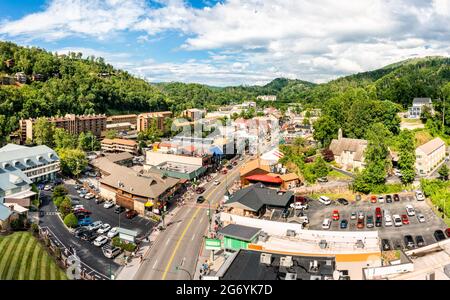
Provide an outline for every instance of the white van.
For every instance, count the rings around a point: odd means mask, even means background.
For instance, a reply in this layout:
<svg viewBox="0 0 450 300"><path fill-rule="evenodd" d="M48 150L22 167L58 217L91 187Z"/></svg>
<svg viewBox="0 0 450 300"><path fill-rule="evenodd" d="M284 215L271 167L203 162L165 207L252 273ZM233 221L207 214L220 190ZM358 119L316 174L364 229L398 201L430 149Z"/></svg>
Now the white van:
<svg viewBox="0 0 450 300"><path fill-rule="evenodd" d="M322 225L322 229L330 229L331 224L331 220L329 218L325 218L323 221Z"/></svg>
<svg viewBox="0 0 450 300"><path fill-rule="evenodd" d="M329 198L325 196L320 196L319 198L319 202L320 202L325 205L330 205L331 203L331 202L330 198Z"/></svg>
<svg viewBox="0 0 450 300"><path fill-rule="evenodd" d="M395 227L401 227L402 225L402 220L400 216L401 215L393 215L394 223Z"/></svg>

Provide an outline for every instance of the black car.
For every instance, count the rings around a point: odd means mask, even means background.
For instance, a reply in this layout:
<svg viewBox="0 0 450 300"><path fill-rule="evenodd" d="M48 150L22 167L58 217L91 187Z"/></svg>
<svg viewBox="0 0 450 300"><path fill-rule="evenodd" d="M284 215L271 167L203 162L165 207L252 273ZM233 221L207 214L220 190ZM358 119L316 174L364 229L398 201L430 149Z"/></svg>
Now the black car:
<svg viewBox="0 0 450 300"><path fill-rule="evenodd" d="M382 219L381 217L377 217L375 221L375 226L377 227L381 227L382 225Z"/></svg>
<svg viewBox="0 0 450 300"><path fill-rule="evenodd" d="M348 205L349 203L349 201L343 198L339 198L338 197L337 202L343 205Z"/></svg>
<svg viewBox="0 0 450 300"><path fill-rule="evenodd" d="M388 239L382 239L381 243L382 245L382 251L390 251L391 249L391 245Z"/></svg>
<svg viewBox="0 0 450 300"><path fill-rule="evenodd" d="M425 242L423 236L419 235L417 237L416 235L415 241L416 239L416 244L418 247L422 247L425 246Z"/></svg>
<svg viewBox="0 0 450 300"><path fill-rule="evenodd" d="M397 202L400 201L400 198L398 194L394 194L393 199L393 200Z"/></svg>
<svg viewBox="0 0 450 300"><path fill-rule="evenodd" d="M228 165L225 167L229 170L232 170L233 168L233 166L232 165Z"/></svg>
<svg viewBox="0 0 450 300"><path fill-rule="evenodd" d="M437 230L434 232L434 236L437 242L441 241L446 239L444 232L441 230Z"/></svg>
<svg viewBox="0 0 450 300"><path fill-rule="evenodd" d="M401 240L394 240L393 245L394 249L397 250L401 250L403 246L402 245Z"/></svg>
<svg viewBox="0 0 450 300"><path fill-rule="evenodd" d="M392 196L390 195L386 195L386 203L392 203L393 201Z"/></svg>
<svg viewBox="0 0 450 300"><path fill-rule="evenodd" d="M82 232L78 235L79 238L86 241L92 241L99 235L94 231L87 230Z"/></svg>
<svg viewBox="0 0 450 300"><path fill-rule="evenodd" d="M406 235L404 236L404 240L406 247L406 248L410 250L415 248L416 246L414 242L413 237L410 235Z"/></svg>
<svg viewBox="0 0 450 300"><path fill-rule="evenodd" d="M290 209L286 208L282 211L281 215L283 218L287 218L289 215L289 210Z"/></svg>
<svg viewBox="0 0 450 300"><path fill-rule="evenodd" d="M205 197L203 196L199 196L197 199L197 203L203 203L205 201Z"/></svg>
<svg viewBox="0 0 450 300"><path fill-rule="evenodd" d="M120 206L116 206L114 210L115 213L118 214L122 213L122 212L126 210L124 208Z"/></svg>
<svg viewBox="0 0 450 300"><path fill-rule="evenodd" d="M82 233L89 231L89 229L88 228L83 226L84 227L79 227L76 229L75 229L74 233L75 237L79 238Z"/></svg>

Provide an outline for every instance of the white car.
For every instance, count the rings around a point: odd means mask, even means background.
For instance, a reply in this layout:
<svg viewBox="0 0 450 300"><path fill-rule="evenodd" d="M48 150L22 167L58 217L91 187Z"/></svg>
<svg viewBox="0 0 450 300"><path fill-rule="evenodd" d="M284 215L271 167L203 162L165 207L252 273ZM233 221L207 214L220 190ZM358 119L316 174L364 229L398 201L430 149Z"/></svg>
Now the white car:
<svg viewBox="0 0 450 300"><path fill-rule="evenodd" d="M84 209L84 206L82 205L75 205L73 208L74 211L80 210Z"/></svg>
<svg viewBox="0 0 450 300"><path fill-rule="evenodd" d="M104 208L108 209L114 206L114 203L112 201L109 201L105 202L103 206Z"/></svg>
<svg viewBox="0 0 450 300"><path fill-rule="evenodd" d="M406 211L408 216L415 216L415 211L412 205L407 205L406 207Z"/></svg>
<svg viewBox="0 0 450 300"><path fill-rule="evenodd" d="M95 222L94 222L88 226L88 229L92 231L97 230L103 225L103 222L101 221L97 221Z"/></svg>
<svg viewBox="0 0 450 300"><path fill-rule="evenodd" d="M419 201L424 201L425 199L425 197L422 191L418 190L417 192L416 190L415 196L416 194L416 199Z"/></svg>
<svg viewBox="0 0 450 300"><path fill-rule="evenodd" d="M387 214L384 215L385 221L385 226L388 227L393 225L392 219L391 215Z"/></svg>
<svg viewBox="0 0 450 300"><path fill-rule="evenodd" d="M393 218L395 227L401 227L402 225L402 220L400 216L401 215L393 215Z"/></svg>
<svg viewBox="0 0 450 300"><path fill-rule="evenodd" d="M330 198L329 198L325 196L320 196L319 198L319 202L320 202L325 205L330 205L331 203L331 202Z"/></svg>
<svg viewBox="0 0 450 300"><path fill-rule="evenodd" d="M384 196L381 196L381 194L378 198L378 202L380 203L384 203L385 201L385 200Z"/></svg>
<svg viewBox="0 0 450 300"><path fill-rule="evenodd" d="M45 185L44 190L45 191L50 191L52 187L49 185Z"/></svg>
<svg viewBox="0 0 450 300"><path fill-rule="evenodd" d="M87 195L86 193L85 199L89 200L95 197L94 196L92 193L88 193Z"/></svg>
<svg viewBox="0 0 450 300"><path fill-rule="evenodd" d="M108 242L108 238L104 235L102 235L98 237L94 240L93 244L98 247L100 247L107 243Z"/></svg>
<svg viewBox="0 0 450 300"><path fill-rule="evenodd" d="M290 207L296 209L294 210L298 210L307 209L308 208L307 204L304 205L300 202L294 202L296 203L292 203L291 202Z"/></svg>
<svg viewBox="0 0 450 300"><path fill-rule="evenodd" d="M96 233L103 234L107 232L111 229L111 226L109 224L105 223L106 224L102 224L100 228L96 231L98 232Z"/></svg>
<svg viewBox="0 0 450 300"><path fill-rule="evenodd" d="M329 218L325 218L322 223L322 229L330 229L331 224L331 220Z"/></svg>
<svg viewBox="0 0 450 300"><path fill-rule="evenodd" d="M220 184L220 181L216 180L214 180L213 184L217 186L218 185Z"/></svg>
<svg viewBox="0 0 450 300"><path fill-rule="evenodd" d="M107 233L107 237L112 239L113 238L119 234L118 229L118 227L114 227Z"/></svg>
<svg viewBox="0 0 450 300"><path fill-rule="evenodd" d="M417 218L420 224L421 223L425 223L426 221L425 216L422 214L417 214Z"/></svg>

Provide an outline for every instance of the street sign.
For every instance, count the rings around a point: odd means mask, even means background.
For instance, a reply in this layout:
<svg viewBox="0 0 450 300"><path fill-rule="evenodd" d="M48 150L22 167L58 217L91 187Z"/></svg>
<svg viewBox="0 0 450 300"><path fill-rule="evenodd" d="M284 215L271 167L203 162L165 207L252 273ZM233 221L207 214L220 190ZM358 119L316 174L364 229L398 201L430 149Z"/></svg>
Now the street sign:
<svg viewBox="0 0 450 300"><path fill-rule="evenodd" d="M217 239L208 239L208 237L205 241L205 249L208 250L220 250L221 248L221 240Z"/></svg>

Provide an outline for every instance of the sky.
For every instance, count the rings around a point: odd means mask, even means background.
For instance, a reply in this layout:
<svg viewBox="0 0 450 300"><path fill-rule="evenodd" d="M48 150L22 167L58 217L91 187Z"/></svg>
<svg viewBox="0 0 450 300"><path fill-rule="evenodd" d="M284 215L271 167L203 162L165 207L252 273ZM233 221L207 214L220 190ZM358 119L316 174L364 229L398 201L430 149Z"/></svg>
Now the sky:
<svg viewBox="0 0 450 300"><path fill-rule="evenodd" d="M278 77L304 80L321 83L346 75L375 69L409 58L433 55L450 56L450 0L221 0L6 0L0 0L0 40L7 40L26 46L37 46L57 53L81 52L86 56L100 56L113 65L151 82L166 82L175 81L200 83L217 86L265 84Z"/></svg>

